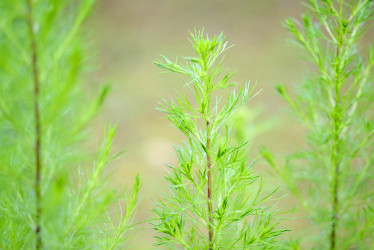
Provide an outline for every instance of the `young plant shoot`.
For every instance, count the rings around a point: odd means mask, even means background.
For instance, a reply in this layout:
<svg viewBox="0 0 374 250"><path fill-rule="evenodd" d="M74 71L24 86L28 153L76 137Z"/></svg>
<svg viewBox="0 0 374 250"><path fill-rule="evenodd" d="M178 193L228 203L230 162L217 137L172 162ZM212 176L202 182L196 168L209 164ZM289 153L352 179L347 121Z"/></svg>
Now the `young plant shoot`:
<svg viewBox="0 0 374 250"><path fill-rule="evenodd" d="M140 183L137 177L132 193L119 193L107 188L104 170L112 158L110 154L112 141L116 128L110 126L92 170L86 171L87 167L80 167L87 155L80 149L85 132L83 128L98 110L108 90L105 86L95 98L85 95L85 90L80 83L86 57L86 53L79 34L80 26L93 5L93 0L0 0L0 189L0 249L112 249L119 246L121 237L129 227L135 210L136 198ZM125 199L126 212L113 222L112 204Z"/></svg>
<svg viewBox="0 0 374 250"><path fill-rule="evenodd" d="M162 61L155 62L156 65L169 71L186 75L189 79L185 84L189 94L180 93L173 102L163 101L161 110L166 114L171 123L185 135L187 140L181 146L176 146L178 166L170 166L170 175L166 177L170 185L170 194L165 196L157 202L155 209L157 216L157 221L154 226L158 233L158 244L173 247L183 247L187 249L200 249L265 248L275 246L275 238L284 231L275 229L277 223L273 223L274 210L262 204L271 194L265 197L260 197L262 183L259 176L251 170L254 160L248 163L248 156L246 152L246 144L235 146L230 143L230 129L227 125L232 114L252 97L253 89L246 84L229 92L225 102L217 93L236 84L231 82L232 74L225 74L223 67L223 54L228 48L223 34L210 38L202 32L196 32L189 35L196 56L183 58L186 64L182 65L163 57Z"/></svg>
<svg viewBox="0 0 374 250"><path fill-rule="evenodd" d="M277 90L290 106L308 132L306 148L288 158L282 168L267 149L263 149L263 156L285 182L307 213L312 225L311 230L302 234L301 244L315 249L374 249L374 195L373 191L374 181L374 146L373 137L374 133L373 90L374 43L368 50L360 49L362 36L368 28L373 18L373 3L368 0L308 0L306 5L313 14L303 14L301 23L291 19L286 20L285 26L294 36L294 44L302 48L313 66L308 77L298 85L296 94L290 94L284 85L277 86Z"/></svg>

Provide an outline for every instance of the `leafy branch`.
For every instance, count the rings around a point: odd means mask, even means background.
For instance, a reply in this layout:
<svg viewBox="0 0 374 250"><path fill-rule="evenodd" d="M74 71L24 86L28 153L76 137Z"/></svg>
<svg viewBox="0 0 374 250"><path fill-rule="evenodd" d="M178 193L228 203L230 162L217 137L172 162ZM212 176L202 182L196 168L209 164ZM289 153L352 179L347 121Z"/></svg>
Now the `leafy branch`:
<svg viewBox="0 0 374 250"><path fill-rule="evenodd" d="M231 145L231 129L228 125L231 117L235 111L255 95L254 88L249 88L249 84L243 84L228 93L226 102L222 103L223 96L218 96L214 90L240 85L232 81L233 74L224 74L222 54L229 48L223 34L210 38L202 32L190 33L190 41L195 53L195 57L184 57L185 64L181 65L162 56L162 60L156 61L156 65L166 70L188 76L190 80L185 85L194 100L190 100L186 94L178 94L174 101L163 100L160 110L164 112L171 123L183 133L188 140L176 148L178 166L169 166L170 172L166 178L170 184L171 195L165 195L156 204L155 210L158 220L154 225L155 230L159 231L158 244L171 246L179 245L187 249L211 249L257 247L268 247L276 245L275 238L286 230L275 230L277 223L272 223L275 212L273 208L262 204L271 194L259 199L262 183L255 187L259 177L252 170L253 163L247 163L246 143L238 146Z"/></svg>

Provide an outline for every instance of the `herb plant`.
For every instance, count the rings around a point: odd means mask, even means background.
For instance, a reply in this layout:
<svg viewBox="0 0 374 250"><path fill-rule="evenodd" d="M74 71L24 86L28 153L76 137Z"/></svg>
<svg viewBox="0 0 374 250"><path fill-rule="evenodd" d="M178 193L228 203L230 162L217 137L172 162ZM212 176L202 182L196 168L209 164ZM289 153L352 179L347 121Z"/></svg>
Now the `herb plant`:
<svg viewBox="0 0 374 250"><path fill-rule="evenodd" d="M185 64L181 65L164 57L162 61L155 61L156 65L169 71L188 76L190 80L185 83L190 94L179 93L175 100L170 102L164 100L161 109L174 126L180 130L188 140L181 145L175 147L178 163L177 167L169 165L170 173L166 178L170 185L170 195L165 195L156 203L155 212L157 216L154 226L158 233L158 244L173 247L183 247L187 249L224 249L256 247L261 248L269 248L275 245L276 236L280 235L284 230L275 230L277 223L273 223L274 210L263 203L271 194L265 197L260 197L260 192L262 185L260 178L252 169L255 160L249 162L245 144L235 146L231 144L231 128L227 125L233 113L251 98L254 88L250 89L248 84L243 84L228 93L227 101L223 104L223 97L217 94L221 91L236 84L230 81L234 74L223 74L223 54L228 48L223 34L210 38L202 32L190 33L195 56L184 58Z"/></svg>
<svg viewBox="0 0 374 250"><path fill-rule="evenodd" d="M289 105L308 132L306 148L288 157L283 167L268 150L263 149L263 156L285 182L290 191L295 195L306 212L313 226L299 240L303 245L318 249L372 249L374 245L374 195L373 191L374 179L374 144L373 140L374 130L373 102L374 94L373 89L374 44L368 49L368 53L363 56L364 50L360 48L362 36L368 28L373 17L373 3L368 0L349 1L345 0L307 0L306 5L313 14L303 14L301 23L291 19L286 20L285 26L294 36L294 44L302 48L313 65L311 72L303 82L298 85L296 93L289 93L285 85L275 87Z"/></svg>
<svg viewBox="0 0 374 250"><path fill-rule="evenodd" d="M104 169L113 158L110 154L112 141L116 128L111 126L107 130L105 138L92 170L87 171L87 167L80 167L87 155L80 149L85 133L84 127L96 113L108 91L108 87L103 87L95 98L90 98L80 84L86 58L86 53L79 32L82 23L93 4L92 0L77 1L73 0L1 0L0 6L0 180L0 249L111 249L120 246L122 235L129 229L135 209L140 180L136 179L132 192L119 192L107 188ZM125 200L126 211L117 212L119 218L114 220L111 208L113 203L120 200Z"/></svg>

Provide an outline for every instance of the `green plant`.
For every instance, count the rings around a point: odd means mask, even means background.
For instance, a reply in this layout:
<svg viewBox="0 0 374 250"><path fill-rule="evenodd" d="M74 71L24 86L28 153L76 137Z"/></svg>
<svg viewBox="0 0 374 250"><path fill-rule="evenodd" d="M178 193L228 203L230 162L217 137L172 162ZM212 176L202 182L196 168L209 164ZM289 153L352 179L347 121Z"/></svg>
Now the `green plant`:
<svg viewBox="0 0 374 250"><path fill-rule="evenodd" d="M79 165L87 165L87 155L80 149L85 133L84 127L96 113L109 90L107 86L103 87L95 98L84 94L85 90L80 84L86 58L86 53L79 34L80 28L94 1L90 0L26 0L22 1L2 0L0 6L0 114L0 249L112 249L120 244L121 237L131 225L140 183L138 176L131 192L118 192L107 188L105 168L113 158L110 153L115 127L109 127L96 161L91 171ZM113 212L110 205L119 200L125 200L126 210L116 221L112 220Z"/></svg>
<svg viewBox="0 0 374 250"><path fill-rule="evenodd" d="M264 157L285 182L290 190L298 199L313 224L312 231L304 234L300 241L307 245L317 249L370 249L374 247L374 213L373 192L374 168L373 139L374 131L373 100L374 94L373 87L374 44L369 48L367 56L361 56L360 40L373 18L373 3L368 0L307 0L306 5L313 14L303 14L301 24L292 19L286 19L285 26L295 37L294 44L302 48L313 65L311 74L298 86L295 94L290 94L285 85L280 85L275 88L287 102L308 132L306 149L287 157L283 168L268 150L264 149L262 153Z"/></svg>
<svg viewBox="0 0 374 250"><path fill-rule="evenodd" d="M164 57L162 61L154 62L159 67L188 76L190 80L185 84L194 100L190 101L186 94L180 93L175 100L170 102L163 100L161 111L167 114L167 119L187 137L187 141L176 147L178 166L170 166L170 175L166 177L170 185L171 194L163 196L156 204L155 211L157 218L154 227L158 232L158 244L172 247L181 246L187 249L224 249L253 247L262 248L270 248L276 244L275 238L285 230L275 230L277 223L272 222L275 212L271 206L266 206L262 203L272 194L260 198L262 183L259 176L253 172L252 167L255 161L248 163L245 143L236 147L230 144L231 128L227 125L233 113L241 106L249 100L253 91L247 84L228 93L227 102L223 103L223 97L216 94L220 90L235 85L231 80L234 74L222 74L223 53L227 50L227 43L224 38L223 34L210 38L202 32L190 33L195 57L184 57L185 62L183 66Z"/></svg>

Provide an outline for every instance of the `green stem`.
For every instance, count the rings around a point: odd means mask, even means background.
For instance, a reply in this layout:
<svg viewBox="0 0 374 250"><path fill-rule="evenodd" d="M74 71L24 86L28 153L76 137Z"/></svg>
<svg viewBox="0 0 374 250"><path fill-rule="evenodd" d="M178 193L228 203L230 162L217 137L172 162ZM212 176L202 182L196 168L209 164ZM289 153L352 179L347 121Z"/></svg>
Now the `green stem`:
<svg viewBox="0 0 374 250"><path fill-rule="evenodd" d="M333 181L332 190L332 211L331 218L330 249L332 250L336 249L336 240L337 230L339 215L339 199L338 195L339 189L340 163L339 157L340 131L341 124L340 95L341 67L341 49L344 43L344 37L343 30L340 30L339 42L337 46L335 70L335 102L333 124L333 144L331 158L331 165L333 169L332 174L332 183ZM341 7L340 12L341 14Z"/></svg>
<svg viewBox="0 0 374 250"><path fill-rule="evenodd" d="M31 43L31 61L34 89L33 87L34 103L35 134L34 150L35 154L35 182L36 208L36 225L35 229L36 241L36 249L41 249L42 245L42 236L41 219L42 215L41 202L41 173L42 169L41 148L42 141L40 112L39 93L40 82L39 77L38 66L38 56L37 49L33 27L33 21L32 12L33 14L32 4L31 0L27 0L28 14L28 24L29 32Z"/></svg>
<svg viewBox="0 0 374 250"><path fill-rule="evenodd" d="M210 150L210 136L209 121L206 121L207 135L207 141L206 146L207 154L206 152L207 164L207 169L208 193L207 197L208 199L209 222L208 228L209 230L209 250L213 249L213 230L212 226L213 224L213 220L212 195L212 182L211 163L211 157L209 152Z"/></svg>
<svg viewBox="0 0 374 250"><path fill-rule="evenodd" d="M338 192L339 186L339 178L340 172L339 167L339 163L337 160L333 166L335 168L333 182L334 183L332 191L333 201L332 207L331 224L330 245L330 249L332 250L336 249L336 230L338 222L339 214L338 216L339 210L338 212L339 206ZM336 154L337 150L337 149L338 148L334 149L334 154Z"/></svg>
<svg viewBox="0 0 374 250"><path fill-rule="evenodd" d="M336 230L338 222L338 214L339 204L338 191L339 187L340 163L338 159L339 151L339 142L340 136L339 132L340 128L340 118L337 117L340 111L339 109L340 95L338 84L337 83L335 88L336 94L335 98L334 119L334 128L333 143L331 159L331 165L333 168L333 176L332 180L333 184L332 191L332 206L331 223L330 246L330 250L336 249Z"/></svg>

